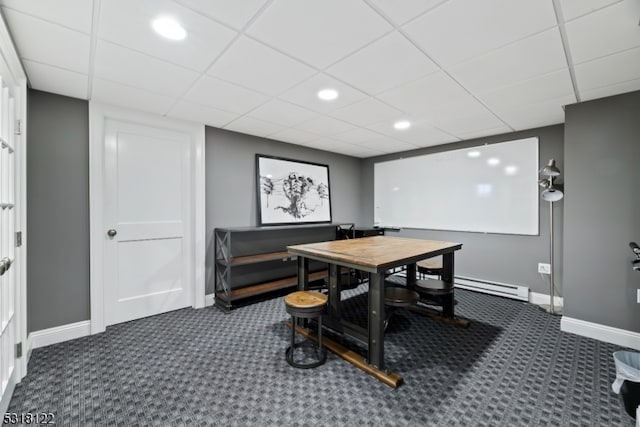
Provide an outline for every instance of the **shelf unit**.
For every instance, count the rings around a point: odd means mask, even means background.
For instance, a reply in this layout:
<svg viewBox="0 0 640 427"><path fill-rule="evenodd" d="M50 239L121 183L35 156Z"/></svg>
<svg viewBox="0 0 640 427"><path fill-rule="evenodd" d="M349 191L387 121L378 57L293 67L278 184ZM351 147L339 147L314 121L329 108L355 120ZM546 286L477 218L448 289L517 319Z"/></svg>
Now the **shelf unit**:
<svg viewBox="0 0 640 427"><path fill-rule="evenodd" d="M305 243L311 243L336 239L336 224L315 224L313 225L304 225L269 227L252 227L218 228L214 229L215 247L215 304L226 312L246 302L250 299L297 286L297 259L286 251L286 246ZM309 281L322 280L327 277L326 264L311 261Z"/></svg>

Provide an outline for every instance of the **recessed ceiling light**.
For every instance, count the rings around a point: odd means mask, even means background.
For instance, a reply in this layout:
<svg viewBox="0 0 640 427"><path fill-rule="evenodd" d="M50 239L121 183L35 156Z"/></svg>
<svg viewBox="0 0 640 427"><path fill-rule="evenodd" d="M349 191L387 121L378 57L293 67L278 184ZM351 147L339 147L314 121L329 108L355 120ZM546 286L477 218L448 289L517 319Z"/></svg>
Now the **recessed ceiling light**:
<svg viewBox="0 0 640 427"><path fill-rule="evenodd" d="M471 151L467 153L468 157L475 158L479 157L482 154L478 151Z"/></svg>
<svg viewBox="0 0 640 427"><path fill-rule="evenodd" d="M160 35L171 40L182 40L186 38L187 34L186 30L174 19L170 17L164 16L163 17L159 17L152 21L152 26L155 31Z"/></svg>
<svg viewBox="0 0 640 427"><path fill-rule="evenodd" d="M493 157L495 158L489 158L487 161L487 163L491 166L496 166L500 164L500 159Z"/></svg>
<svg viewBox="0 0 640 427"><path fill-rule="evenodd" d="M334 100L338 98L338 91L334 89L328 88L327 89L323 89L318 92L317 95L321 100L328 101Z"/></svg>
<svg viewBox="0 0 640 427"><path fill-rule="evenodd" d="M405 120L401 120L394 123L394 128L398 130L403 130L407 129L411 127L411 123L410 122Z"/></svg>

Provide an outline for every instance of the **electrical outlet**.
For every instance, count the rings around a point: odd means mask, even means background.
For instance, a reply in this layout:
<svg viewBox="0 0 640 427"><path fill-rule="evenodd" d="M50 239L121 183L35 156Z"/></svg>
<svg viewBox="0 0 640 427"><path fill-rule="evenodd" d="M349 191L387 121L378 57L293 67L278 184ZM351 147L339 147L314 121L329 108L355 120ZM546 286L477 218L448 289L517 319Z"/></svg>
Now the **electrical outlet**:
<svg viewBox="0 0 640 427"><path fill-rule="evenodd" d="M538 263L538 272L544 274L551 274L551 269L550 264L546 263Z"/></svg>
<svg viewBox="0 0 640 427"><path fill-rule="evenodd" d="M640 303L640 289L637 289L637 303Z"/></svg>

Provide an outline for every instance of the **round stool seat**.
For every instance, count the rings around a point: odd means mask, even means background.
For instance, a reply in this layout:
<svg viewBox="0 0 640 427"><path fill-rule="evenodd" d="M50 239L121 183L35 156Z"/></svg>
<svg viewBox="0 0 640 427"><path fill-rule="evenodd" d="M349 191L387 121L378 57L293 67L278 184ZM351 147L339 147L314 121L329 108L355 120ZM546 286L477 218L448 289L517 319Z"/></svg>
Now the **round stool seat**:
<svg viewBox="0 0 640 427"><path fill-rule="evenodd" d="M423 260L417 262L416 264L418 271L423 274L441 276L443 271L442 261L431 259L427 259Z"/></svg>
<svg viewBox="0 0 640 427"><path fill-rule="evenodd" d="M384 299L384 303L390 306L395 307L406 307L417 303L420 297L418 293L405 287L393 286L385 288Z"/></svg>
<svg viewBox="0 0 640 427"><path fill-rule="evenodd" d="M326 305L328 299L327 295L319 292L313 291L297 291L289 294L284 297L285 305L297 308L312 308Z"/></svg>
<svg viewBox="0 0 640 427"><path fill-rule="evenodd" d="M326 349L322 344L322 316L326 309L328 298L325 294L315 291L297 291L289 294L284 297L286 312L292 316L291 333L291 344L286 351L286 361L292 366L305 369L319 366L326 361ZM317 319L318 326L317 337L317 360L307 363L302 363L294 361L294 349L301 346L302 343L296 343L295 338L296 318L309 319Z"/></svg>
<svg viewBox="0 0 640 427"><path fill-rule="evenodd" d="M415 284L417 291L436 295L442 295L452 293L454 288L453 283L440 280L430 279L423 280L417 280Z"/></svg>
<svg viewBox="0 0 640 427"><path fill-rule="evenodd" d="M285 296L284 300L287 313L293 316L303 318L312 318L323 314L327 304L328 298L326 294L314 291L296 291Z"/></svg>

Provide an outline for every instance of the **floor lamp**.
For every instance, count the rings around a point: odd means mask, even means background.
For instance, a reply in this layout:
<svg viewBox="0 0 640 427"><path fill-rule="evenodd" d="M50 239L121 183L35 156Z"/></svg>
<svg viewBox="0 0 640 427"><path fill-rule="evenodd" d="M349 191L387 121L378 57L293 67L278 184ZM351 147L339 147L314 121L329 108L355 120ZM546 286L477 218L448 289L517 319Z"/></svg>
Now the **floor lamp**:
<svg viewBox="0 0 640 427"><path fill-rule="evenodd" d="M562 314L561 309L556 310L554 306L554 221L553 206L554 202L560 201L564 196L563 192L552 182L561 175L560 171L557 167L553 158L548 163L539 173L546 178L539 179L538 183L543 189L541 196L542 200L549 202L550 220L550 301L549 306L543 305L546 311L557 316Z"/></svg>

